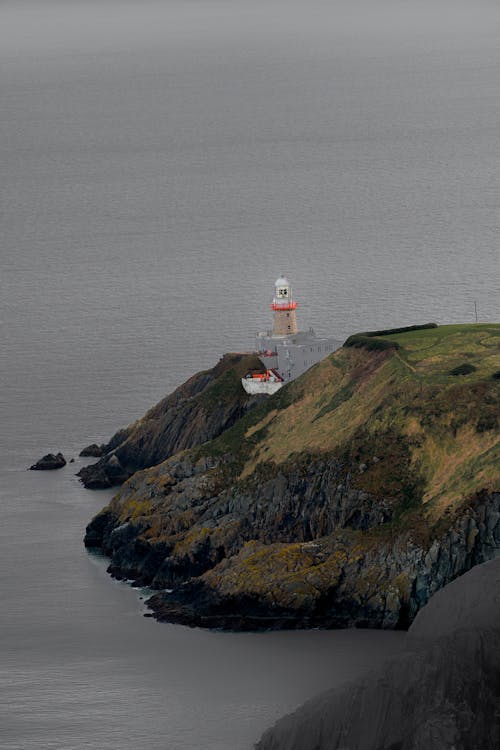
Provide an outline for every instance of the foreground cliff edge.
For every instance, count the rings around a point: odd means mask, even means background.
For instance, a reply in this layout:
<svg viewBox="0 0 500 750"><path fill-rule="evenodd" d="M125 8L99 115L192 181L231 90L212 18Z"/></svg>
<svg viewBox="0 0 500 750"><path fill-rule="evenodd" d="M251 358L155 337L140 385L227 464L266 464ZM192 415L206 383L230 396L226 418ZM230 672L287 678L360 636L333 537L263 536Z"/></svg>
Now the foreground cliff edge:
<svg viewBox="0 0 500 750"><path fill-rule="evenodd" d="M437 593L419 613L408 633L405 652L396 656L379 669L353 683L318 696L268 730L257 745L256 750L437 750L496 750L500 745L500 715L498 710L500 695L500 559L495 559L475 568Z"/></svg>
<svg viewBox="0 0 500 750"><path fill-rule="evenodd" d="M496 556L500 545L500 522L498 402L500 359L500 324L478 324L421 328L350 337L343 347L264 402L248 404L237 386L248 361L240 355L226 356L222 375L200 374L209 380L191 396L185 391L177 405L173 394L166 410L157 407L126 433L121 455L109 448L104 462L129 460L152 468L136 471L86 529L85 545L100 548L111 558L110 573L159 590L148 602L157 619L194 625L239 629L321 626L407 627L435 591L477 564ZM168 442L165 461L153 466L159 442L169 433L168 410L176 419L177 453ZM216 438L203 437L204 415L217 423ZM227 430L215 415L232 412Z"/></svg>

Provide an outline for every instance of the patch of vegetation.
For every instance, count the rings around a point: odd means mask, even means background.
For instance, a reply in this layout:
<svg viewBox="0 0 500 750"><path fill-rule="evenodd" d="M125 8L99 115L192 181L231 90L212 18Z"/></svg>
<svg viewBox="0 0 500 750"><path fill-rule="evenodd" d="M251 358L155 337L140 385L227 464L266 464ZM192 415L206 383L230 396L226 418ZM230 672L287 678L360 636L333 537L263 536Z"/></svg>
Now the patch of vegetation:
<svg viewBox="0 0 500 750"><path fill-rule="evenodd" d="M356 384L356 380L352 380L336 392L333 397L315 416L312 421L314 422L324 416L328 413L334 410L344 402L351 398Z"/></svg>
<svg viewBox="0 0 500 750"><path fill-rule="evenodd" d="M195 455L195 460L203 456L220 456L231 453L232 459L232 470L236 473L240 470L245 460L254 447L265 439L267 432L267 425L260 428L259 423L272 416L272 412L279 412L284 411L303 396L304 391L301 383L302 378L287 384L253 408L219 436L196 450ZM239 378L236 386L246 398Z"/></svg>
<svg viewBox="0 0 500 750"><path fill-rule="evenodd" d="M362 347L370 351L379 351L392 349L396 350L400 348L399 344L394 341L389 341L384 339L372 338L368 335L364 334L355 334L347 339L343 346L350 347Z"/></svg>
<svg viewBox="0 0 500 750"><path fill-rule="evenodd" d="M360 472L354 479L354 485L377 498L388 500L393 499L397 507L396 516L400 516L407 511L420 505L425 487L424 477L420 474L419 467L413 463L411 446L406 436L392 426L375 431L371 430L366 426L362 426L341 450L339 455L343 464L353 468L358 466Z"/></svg>
<svg viewBox="0 0 500 750"><path fill-rule="evenodd" d="M217 567L204 574L204 581L224 594L258 596L260 600L272 606L278 606L292 609L311 608L326 589L336 585L340 579L342 569L348 558L348 551L339 545L335 550L325 550L321 544L311 543L277 543L263 545L255 541L250 541L224 567L222 572Z"/></svg>
<svg viewBox="0 0 500 750"><path fill-rule="evenodd" d="M494 413L490 413L481 416L478 420L476 427L476 431L480 433L497 430L499 426L499 422L498 415Z"/></svg>
<svg viewBox="0 0 500 750"><path fill-rule="evenodd" d="M451 376L462 376L470 374L478 369L470 363L464 363L459 365L448 372Z"/></svg>
<svg viewBox="0 0 500 750"><path fill-rule="evenodd" d="M485 378L489 378L491 373L500 362L500 324L454 324L420 331L391 335L389 339L395 341L400 345L397 355L407 368L424 381L435 383L443 387L450 376L450 370L467 362L476 367L476 371L470 373L469 380L478 382Z"/></svg>
<svg viewBox="0 0 500 750"><path fill-rule="evenodd" d="M260 369L260 362L256 356L249 355L247 356L235 356L231 358L227 356L220 361L225 365L233 363L233 366L223 371L208 385L204 389L198 396L201 404L208 408L213 408L222 403L230 403L237 399L243 403L247 397L241 386L241 379L248 372ZM218 368L214 368L215 373Z"/></svg>
<svg viewBox="0 0 500 750"><path fill-rule="evenodd" d="M382 337L413 331L429 329L438 327L436 323L424 324L397 328L366 332L355 334L349 337L344 344L344 347L363 347L369 350L399 349L400 345L395 341L378 340Z"/></svg>
<svg viewBox="0 0 500 750"><path fill-rule="evenodd" d="M274 409L281 410L288 408L294 401L303 395L303 389L301 386L301 380L299 379L288 384L286 384L274 394L270 397L268 402L270 410Z"/></svg>
<svg viewBox="0 0 500 750"><path fill-rule="evenodd" d="M216 438L196 449L193 456L195 461L204 456L223 456L227 454L231 454L232 471L237 472L240 468L249 451L259 440L259 432L261 439L264 434L259 428L249 438L246 433L261 422L272 409L271 401L274 396L259 404L232 425ZM282 388L276 395L281 393Z"/></svg>

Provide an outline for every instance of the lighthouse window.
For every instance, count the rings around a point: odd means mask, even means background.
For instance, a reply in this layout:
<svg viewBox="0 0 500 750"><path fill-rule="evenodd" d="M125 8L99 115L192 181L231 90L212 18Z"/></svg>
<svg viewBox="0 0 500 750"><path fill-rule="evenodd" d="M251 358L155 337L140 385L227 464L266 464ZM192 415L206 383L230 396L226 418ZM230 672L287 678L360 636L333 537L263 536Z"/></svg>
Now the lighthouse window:
<svg viewBox="0 0 500 750"><path fill-rule="evenodd" d="M290 314L288 313L286 315L288 319L290 316Z"/></svg>

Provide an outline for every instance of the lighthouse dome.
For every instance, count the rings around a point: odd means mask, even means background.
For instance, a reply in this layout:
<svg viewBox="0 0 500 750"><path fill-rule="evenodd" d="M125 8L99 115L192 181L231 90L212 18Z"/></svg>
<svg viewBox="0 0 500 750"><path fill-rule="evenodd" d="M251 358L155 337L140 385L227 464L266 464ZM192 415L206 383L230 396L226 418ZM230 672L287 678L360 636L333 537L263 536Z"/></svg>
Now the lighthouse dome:
<svg viewBox="0 0 500 750"><path fill-rule="evenodd" d="M280 276L275 283L275 294L274 301L280 304L284 302L291 301L292 297L292 291L290 283L286 277Z"/></svg>
<svg viewBox="0 0 500 750"><path fill-rule="evenodd" d="M288 286L290 286L290 283L286 277L280 276L276 281L275 283L275 287Z"/></svg>

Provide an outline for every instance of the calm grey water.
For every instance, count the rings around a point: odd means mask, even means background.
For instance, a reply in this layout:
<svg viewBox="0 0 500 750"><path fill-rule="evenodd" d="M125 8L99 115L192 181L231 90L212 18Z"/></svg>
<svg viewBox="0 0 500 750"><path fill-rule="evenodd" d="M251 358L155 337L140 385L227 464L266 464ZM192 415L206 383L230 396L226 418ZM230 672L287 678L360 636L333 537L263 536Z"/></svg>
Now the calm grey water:
<svg viewBox="0 0 500 750"><path fill-rule="evenodd" d="M497 320L500 121L500 12L493 2L363 0L319 2L221 0L64 2L2 2L0 6L1 414L1 608L0 747L123 750L246 750L270 722L319 690L348 679L400 646L401 636L381 633L327 632L230 635L162 625L143 618L139 593L106 577L104 561L85 553L81 541L85 524L110 495L83 491L73 475L79 462L54 475L26 473L26 466L48 450L63 450L70 458L86 443L107 438L198 369L213 364L224 351L250 348L254 331L270 324L268 302L276 275L286 272L294 283L302 325L341 337L357 330L425 321L473 321L475 299L481 320Z"/></svg>

